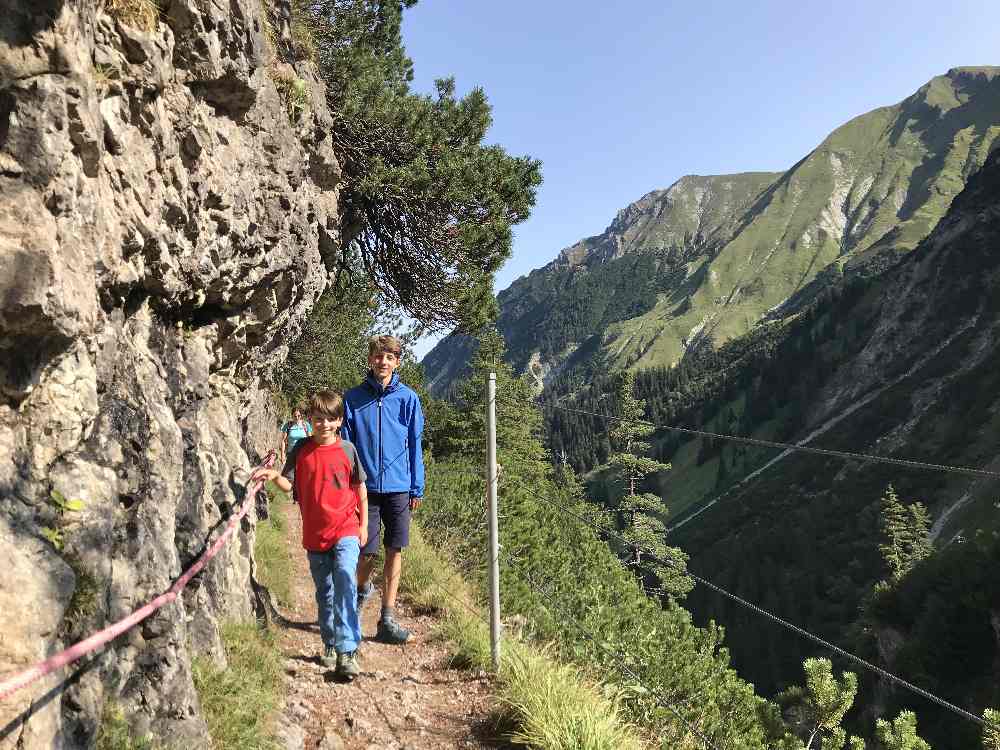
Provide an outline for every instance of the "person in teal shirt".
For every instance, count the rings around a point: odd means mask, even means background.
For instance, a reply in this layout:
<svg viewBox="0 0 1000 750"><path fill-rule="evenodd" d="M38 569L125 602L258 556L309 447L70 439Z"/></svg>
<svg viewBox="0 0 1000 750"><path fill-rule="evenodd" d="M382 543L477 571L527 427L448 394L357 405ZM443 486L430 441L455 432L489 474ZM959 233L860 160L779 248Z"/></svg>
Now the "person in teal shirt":
<svg viewBox="0 0 1000 750"><path fill-rule="evenodd" d="M282 449L284 462L290 456L297 443L313 435L313 429L311 423L304 419L302 410L296 407L293 412L293 419L284 424L281 429L283 433ZM292 500L297 503L298 499L295 493L293 484Z"/></svg>
<svg viewBox="0 0 1000 750"><path fill-rule="evenodd" d="M310 422L304 419L301 409L296 408L293 413L293 419L285 423L282 428L283 436L283 453L286 457L299 441L311 436L313 432Z"/></svg>

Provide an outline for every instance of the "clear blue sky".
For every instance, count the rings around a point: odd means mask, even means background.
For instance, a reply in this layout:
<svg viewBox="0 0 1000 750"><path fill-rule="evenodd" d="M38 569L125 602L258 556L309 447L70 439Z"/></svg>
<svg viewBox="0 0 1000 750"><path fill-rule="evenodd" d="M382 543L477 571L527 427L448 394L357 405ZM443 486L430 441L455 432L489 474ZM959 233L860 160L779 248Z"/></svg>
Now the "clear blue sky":
<svg viewBox="0 0 1000 750"><path fill-rule="evenodd" d="M757 3L675 0L566 1L562 0L421 0L404 18L404 42L416 68L415 89L430 93L435 78L454 75L460 93L481 85L494 108L494 123L487 140L542 160L544 182L531 218L516 228L513 255L497 277L497 290L555 257L559 250L583 237L603 231L617 211L652 189L667 187L682 175L786 169L816 146L827 133L854 116L903 99L931 78L954 66L1000 64L1000 3L993 0L872 0L862 1L766 0ZM434 342L418 345L421 356Z"/></svg>

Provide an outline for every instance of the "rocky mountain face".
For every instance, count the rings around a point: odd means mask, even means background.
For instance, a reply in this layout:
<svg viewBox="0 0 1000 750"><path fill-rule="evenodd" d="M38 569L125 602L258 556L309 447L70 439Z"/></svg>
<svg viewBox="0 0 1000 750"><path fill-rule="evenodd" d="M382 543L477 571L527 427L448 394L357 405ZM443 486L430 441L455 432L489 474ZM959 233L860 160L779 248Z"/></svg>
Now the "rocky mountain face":
<svg viewBox="0 0 1000 750"><path fill-rule="evenodd" d="M128 613L161 592L201 553L207 539L240 501L250 466L277 442L278 418L266 392L267 379L325 284L338 235L337 187L341 174L328 135L331 118L312 68L277 59L257 0L165 0L146 24L127 9L156 7L149 3L47 0L0 0L0 367L0 676L19 670ZM25 689L0 704L0 748L90 748L103 705L120 705L137 731L171 739L181 748L210 745L191 679L190 660L196 653L225 660L217 628L222 621L252 617L253 523L252 519L184 595L97 655ZM309 107L291 107L283 96L292 82L309 93Z"/></svg>
<svg viewBox="0 0 1000 750"><path fill-rule="evenodd" d="M508 343L508 357L518 368L532 370L542 386L559 373L583 364L597 370L675 364L695 349L718 346L751 330L763 320L784 319L844 274L879 272L915 246L931 230L970 175L982 165L1000 132L1000 68L955 68L934 79L902 102L859 116L831 133L817 148L786 172L683 178L668 190L651 193L621 212L604 233L567 247L554 262L514 282L497 297L501 307L499 326ZM450 336L424 359L435 392L444 393L469 344Z"/></svg>

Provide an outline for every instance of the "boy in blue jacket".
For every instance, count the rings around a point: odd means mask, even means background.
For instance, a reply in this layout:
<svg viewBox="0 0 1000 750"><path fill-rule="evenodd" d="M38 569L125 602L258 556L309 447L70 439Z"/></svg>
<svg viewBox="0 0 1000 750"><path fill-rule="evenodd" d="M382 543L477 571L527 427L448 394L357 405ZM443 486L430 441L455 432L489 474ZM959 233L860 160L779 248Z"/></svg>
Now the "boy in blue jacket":
<svg viewBox="0 0 1000 750"><path fill-rule="evenodd" d="M396 370L400 364L401 342L393 336L375 336L370 339L368 360L369 372L365 382L345 393L345 416L341 430L343 438L355 445L367 478L368 502L368 542L362 549L357 571L358 599L359 611L373 591L370 579L379 545L380 524L384 526L385 560L383 574L382 608L376 638L385 642L403 644L411 634L396 621L394 610L401 572L402 549L408 545L411 512L422 502L424 487L424 471L421 443L424 419L419 398L413 390L401 383Z"/></svg>

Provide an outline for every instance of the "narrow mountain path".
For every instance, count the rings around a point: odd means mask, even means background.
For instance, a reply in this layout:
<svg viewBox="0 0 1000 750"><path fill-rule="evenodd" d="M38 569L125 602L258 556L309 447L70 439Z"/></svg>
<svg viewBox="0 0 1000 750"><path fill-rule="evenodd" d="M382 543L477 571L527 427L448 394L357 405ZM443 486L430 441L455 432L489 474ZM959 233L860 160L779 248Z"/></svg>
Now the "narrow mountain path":
<svg viewBox="0 0 1000 750"><path fill-rule="evenodd" d="M432 638L435 618L415 611L401 595L399 619L414 635L406 646L387 645L371 640L375 632L380 604L374 596L362 613L362 629L365 639L360 651L361 675L351 683L341 683L317 660L322 649L313 587L304 550L301 546L301 518L296 505L287 511L287 539L295 565L292 602L280 608L286 621L277 627L289 696L279 724L279 736L287 750L430 750L440 748L495 748L503 746L490 739L493 730L489 719L495 703L487 674L449 669L449 654L444 644Z"/></svg>

